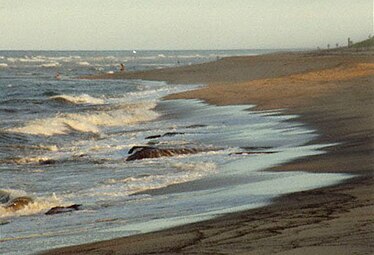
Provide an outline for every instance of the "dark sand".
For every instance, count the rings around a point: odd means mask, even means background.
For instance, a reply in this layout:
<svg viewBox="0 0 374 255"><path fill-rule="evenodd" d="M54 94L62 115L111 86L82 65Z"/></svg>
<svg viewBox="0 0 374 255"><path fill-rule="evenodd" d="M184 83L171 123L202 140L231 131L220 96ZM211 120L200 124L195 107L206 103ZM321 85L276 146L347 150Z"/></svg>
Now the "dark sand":
<svg viewBox="0 0 374 255"><path fill-rule="evenodd" d="M358 53L333 51L327 52L276 54L261 56L228 58L212 63L183 67L144 72L94 76L93 78L128 78L158 80L163 80L175 83L207 83L208 87L167 97L169 98L199 98L213 104L257 104L257 109L285 109L284 113L299 114L298 120L319 131L320 137L313 143L340 143L328 148L326 154L304 158L269 170L274 171L299 171L349 173L357 176L353 179L335 186L291 194L275 199L274 203L266 207L230 214L211 220L178 227L162 231L49 251L45 254L288 254L374 254L374 202L373 198L374 184L373 172L374 166L374 57L373 52Z"/></svg>

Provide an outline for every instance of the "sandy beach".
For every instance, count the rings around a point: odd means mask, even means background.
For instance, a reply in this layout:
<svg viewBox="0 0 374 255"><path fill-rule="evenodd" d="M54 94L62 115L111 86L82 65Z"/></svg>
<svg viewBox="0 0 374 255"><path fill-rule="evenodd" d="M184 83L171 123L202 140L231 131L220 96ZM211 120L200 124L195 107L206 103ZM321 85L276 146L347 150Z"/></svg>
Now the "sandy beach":
<svg viewBox="0 0 374 255"><path fill-rule="evenodd" d="M212 104L220 105L241 104L255 104L258 110L282 109L285 114L295 114L299 116L297 120L316 130L321 135L312 143L324 143L331 144L325 154L304 158L266 171L303 171L325 173L344 173L354 175L349 181L330 187L291 194L277 198L271 205L261 208L229 214L207 221L182 226L157 232L53 250L42 254L288 254L374 254L374 225L373 217L374 207L373 193L374 183L373 173L374 125L374 52L336 51L321 51L305 53L282 53L256 56L234 57L221 59L215 62L174 68L137 72L106 74L88 77L92 79L140 79L166 81L171 83L192 84L208 84L204 88L172 95L164 99L200 99Z"/></svg>

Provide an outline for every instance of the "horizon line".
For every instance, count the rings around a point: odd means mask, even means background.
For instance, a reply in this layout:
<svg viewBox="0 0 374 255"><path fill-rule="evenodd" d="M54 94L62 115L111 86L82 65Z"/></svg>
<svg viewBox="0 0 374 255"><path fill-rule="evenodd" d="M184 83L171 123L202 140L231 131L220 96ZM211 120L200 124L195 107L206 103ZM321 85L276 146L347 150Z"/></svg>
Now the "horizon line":
<svg viewBox="0 0 374 255"><path fill-rule="evenodd" d="M0 51L135 51L187 51L230 51L251 50L306 50L315 49L315 47L298 47L296 48L231 48L209 49L135 49L137 48L131 49L0 49Z"/></svg>

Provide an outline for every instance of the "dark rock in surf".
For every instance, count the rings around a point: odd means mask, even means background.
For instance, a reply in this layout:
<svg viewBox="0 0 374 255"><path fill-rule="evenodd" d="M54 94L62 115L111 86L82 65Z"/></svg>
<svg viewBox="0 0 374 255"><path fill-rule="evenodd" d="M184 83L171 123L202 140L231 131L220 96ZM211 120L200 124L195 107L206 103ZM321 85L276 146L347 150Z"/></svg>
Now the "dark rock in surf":
<svg viewBox="0 0 374 255"><path fill-rule="evenodd" d="M74 205L63 207L65 206L59 206L51 208L50 210L45 213L45 215L52 215L56 214L72 212L75 211L80 210L80 207L83 205L77 204L72 204Z"/></svg>
<svg viewBox="0 0 374 255"><path fill-rule="evenodd" d="M3 207L5 208L13 211L17 211L22 209L28 205L33 202L33 199L29 197L25 196L21 197L18 197L11 200Z"/></svg>
<svg viewBox="0 0 374 255"><path fill-rule="evenodd" d="M199 124L195 124L193 125L187 126L184 128L198 128L207 127L207 125Z"/></svg>
<svg viewBox="0 0 374 255"><path fill-rule="evenodd" d="M182 135L186 133L180 132L168 132L162 135L154 135L146 137L144 138L147 139L154 139L164 137L168 137L178 135Z"/></svg>
<svg viewBox="0 0 374 255"><path fill-rule="evenodd" d="M134 154L129 156L126 160L127 161L139 160L149 158L170 157L179 155L194 154L202 152L214 151L221 150L220 148L160 148L148 146L135 146L129 150L129 154L135 153Z"/></svg>
<svg viewBox="0 0 374 255"><path fill-rule="evenodd" d="M153 136L148 136L144 138L146 139L154 139L159 138L162 136L160 135L151 135Z"/></svg>
<svg viewBox="0 0 374 255"><path fill-rule="evenodd" d="M186 133L183 132L168 132L164 134L163 133L163 137L172 136L178 135L182 135Z"/></svg>

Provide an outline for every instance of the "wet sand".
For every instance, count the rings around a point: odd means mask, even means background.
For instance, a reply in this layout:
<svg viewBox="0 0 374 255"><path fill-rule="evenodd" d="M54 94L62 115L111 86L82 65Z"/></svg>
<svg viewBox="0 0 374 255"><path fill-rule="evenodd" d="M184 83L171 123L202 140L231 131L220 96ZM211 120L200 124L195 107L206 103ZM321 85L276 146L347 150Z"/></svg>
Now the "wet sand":
<svg viewBox="0 0 374 255"><path fill-rule="evenodd" d="M284 109L284 113L299 115L298 120L317 130L320 135L313 143L339 143L326 149L326 154L303 158L293 162L267 170L272 171L292 171L329 172L353 174L355 177L344 183L329 187L286 195L278 198L270 205L262 208L229 214L212 220L177 227L162 231L49 251L45 254L288 254L374 254L374 248L374 202L373 198L374 184L373 172L374 166L374 55L372 51L359 53L332 51L333 52L288 53L259 56L226 58L213 63L143 72L106 75L100 75L90 78L109 78L118 79L125 78L163 80L173 83L206 83L207 87L197 90L169 96L166 98L198 98L217 105L236 104L256 104L258 109Z"/></svg>

